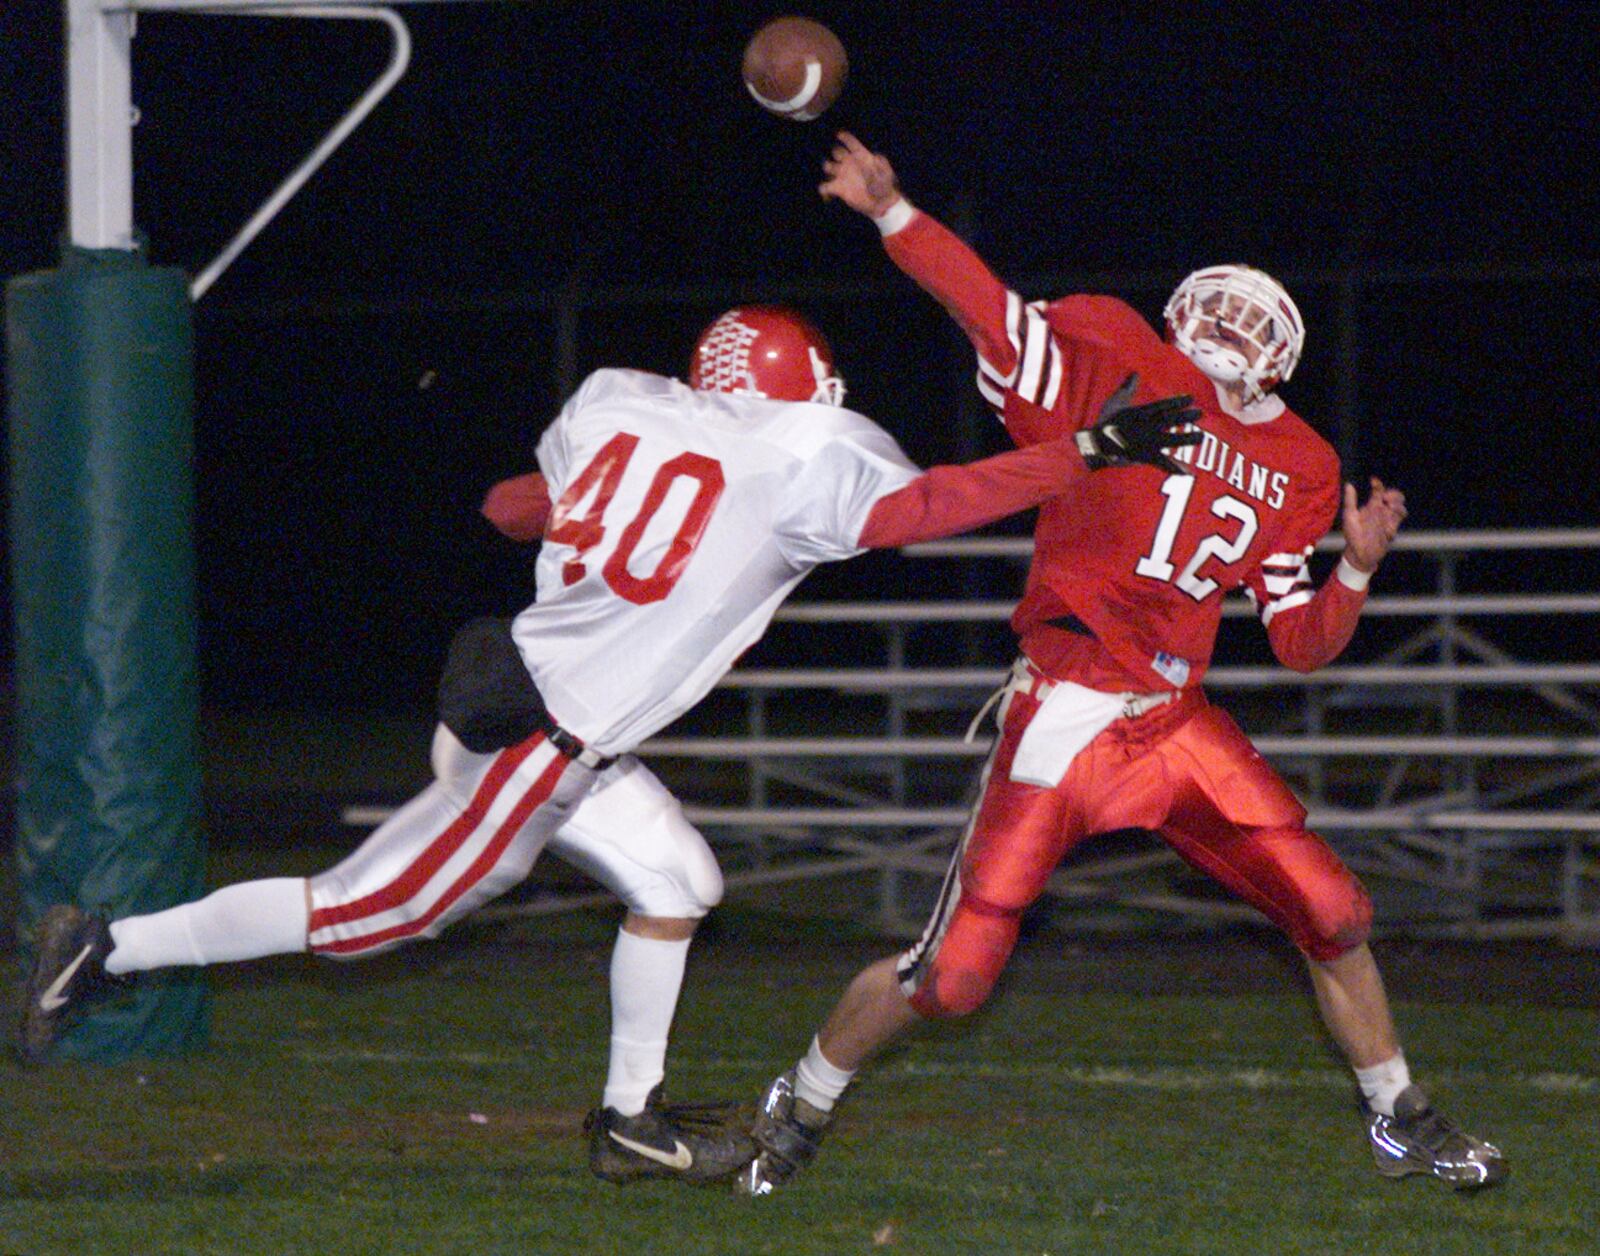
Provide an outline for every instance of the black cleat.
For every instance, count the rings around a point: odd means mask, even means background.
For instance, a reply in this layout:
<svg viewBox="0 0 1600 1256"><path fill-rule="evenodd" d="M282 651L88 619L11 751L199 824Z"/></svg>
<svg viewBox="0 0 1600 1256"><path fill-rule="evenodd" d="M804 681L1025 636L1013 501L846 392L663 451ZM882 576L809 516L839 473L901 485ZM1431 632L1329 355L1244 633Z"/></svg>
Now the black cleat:
<svg viewBox="0 0 1600 1256"><path fill-rule="evenodd" d="M724 1127L713 1114L727 1105L709 1104L665 1105L660 1085L651 1092L641 1113L626 1117L610 1107L591 1110L584 1123L590 1134L589 1164L594 1175L619 1185L647 1177L672 1178L701 1185L728 1180L754 1158L756 1149L744 1132Z"/></svg>
<svg viewBox="0 0 1600 1256"><path fill-rule="evenodd" d="M1377 1171L1385 1177L1396 1178L1418 1173L1431 1174L1460 1191L1471 1191L1490 1186L1508 1177L1509 1169L1502 1153L1495 1145L1466 1133L1455 1122L1432 1107L1418 1086L1410 1085L1396 1098L1393 1117L1373 1112L1363 1106Z"/></svg>
<svg viewBox="0 0 1600 1256"><path fill-rule="evenodd" d="M24 1064L42 1063L58 1036L69 1011L94 999L123 982L105 971L104 962L114 947L106 920L71 905L57 904L46 911L38 931L36 960L26 986L19 1036L19 1053Z"/></svg>
<svg viewBox="0 0 1600 1256"><path fill-rule="evenodd" d="M750 1136L761 1153L740 1174L737 1185L742 1192L754 1195L766 1195L791 1181L798 1172L815 1158L823 1134L832 1116L794 1095L794 1075L792 1071L781 1075L771 1083L762 1098Z"/></svg>

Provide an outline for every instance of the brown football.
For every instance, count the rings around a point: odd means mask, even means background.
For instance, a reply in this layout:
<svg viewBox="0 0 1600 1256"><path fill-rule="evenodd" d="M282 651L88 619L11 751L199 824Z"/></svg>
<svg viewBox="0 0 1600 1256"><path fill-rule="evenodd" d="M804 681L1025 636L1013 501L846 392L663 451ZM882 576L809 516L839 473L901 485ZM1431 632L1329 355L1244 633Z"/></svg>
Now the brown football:
<svg viewBox="0 0 1600 1256"><path fill-rule="evenodd" d="M751 37L744 54L742 72L746 86L756 101L770 111L797 121L807 121L817 117L836 101L844 86L849 64L843 45L829 28L811 19L787 15L767 22Z"/></svg>

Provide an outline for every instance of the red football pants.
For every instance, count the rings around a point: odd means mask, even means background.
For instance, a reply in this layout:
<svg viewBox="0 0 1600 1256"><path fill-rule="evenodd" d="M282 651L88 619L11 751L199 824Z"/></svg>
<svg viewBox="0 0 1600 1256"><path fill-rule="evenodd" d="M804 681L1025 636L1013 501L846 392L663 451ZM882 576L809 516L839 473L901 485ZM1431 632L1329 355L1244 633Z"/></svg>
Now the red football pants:
<svg viewBox="0 0 1600 1256"><path fill-rule="evenodd" d="M1305 828L1306 810L1227 714L1207 704L1198 691L1137 719L1117 719L1076 756L1058 786L1048 788L1012 781L1009 774L1019 741L1040 705L1038 699L1019 689L1012 697L999 740L985 769L981 801L955 855L928 930L902 959L898 975L915 1008L926 1017L969 1013L986 999L1015 944L1022 913L1036 900L1062 857L1092 835L1128 828L1154 830L1187 863L1207 874L1274 921L1311 959L1330 960L1361 944L1369 933L1372 906L1364 888L1322 839Z"/></svg>

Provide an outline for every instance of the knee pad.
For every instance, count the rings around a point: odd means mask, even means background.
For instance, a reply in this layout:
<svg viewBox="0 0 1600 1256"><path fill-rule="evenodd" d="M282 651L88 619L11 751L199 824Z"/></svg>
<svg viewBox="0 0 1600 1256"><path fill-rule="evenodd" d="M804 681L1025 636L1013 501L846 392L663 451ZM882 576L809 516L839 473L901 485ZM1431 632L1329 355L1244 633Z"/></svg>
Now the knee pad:
<svg viewBox="0 0 1600 1256"><path fill-rule="evenodd" d="M1311 914L1307 936L1294 939L1304 953L1311 959L1323 962L1336 959L1366 942L1370 935L1373 913L1372 901L1366 890L1352 874L1347 892L1326 903L1319 902Z"/></svg>
<svg viewBox="0 0 1600 1256"><path fill-rule="evenodd" d="M677 918L701 918L722 899L724 886L718 862L700 832L688 822L678 801L639 760L626 755L600 775L593 789L559 830L548 848L604 884L635 914Z"/></svg>
<svg viewBox="0 0 1600 1256"><path fill-rule="evenodd" d="M1368 941L1374 913L1371 898L1359 879L1329 852L1327 860L1294 879L1299 892L1297 900L1288 904L1284 926L1292 940L1311 960L1324 961L1335 959Z"/></svg>
<svg viewBox="0 0 1600 1256"><path fill-rule="evenodd" d="M972 1013L987 1000L1017 941L1022 913L1020 909L1001 908L985 902L964 891L937 946L923 962L921 972L914 977L915 987L909 998L913 1009L926 1018L951 1018Z"/></svg>

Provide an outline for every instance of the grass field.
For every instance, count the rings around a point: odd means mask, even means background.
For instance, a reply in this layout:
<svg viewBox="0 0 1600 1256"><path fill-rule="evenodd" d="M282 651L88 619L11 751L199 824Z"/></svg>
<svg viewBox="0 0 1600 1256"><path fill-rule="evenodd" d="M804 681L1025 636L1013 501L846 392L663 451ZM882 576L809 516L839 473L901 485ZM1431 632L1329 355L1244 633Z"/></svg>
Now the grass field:
<svg viewBox="0 0 1600 1256"><path fill-rule="evenodd" d="M1381 1181L1370 1168L1345 1072L1318 1035L1305 989L1293 981L1246 981L1246 994L1223 994L1198 970L1188 994L1174 954L1164 992L1136 991L1118 977L1117 943L1088 947L1035 936L991 1007L971 1022L922 1037L862 1077L814 1168L788 1191L764 1200L652 1182L618 1189L588 1175L580 1121L602 1084L606 1035L605 970L612 917L600 915L472 930L362 966L269 961L216 973L213 1046L200 1057L115 1066L0 1067L0 1254L233 1253L928 1253L1594 1253L1600 1240L1600 1089L1594 1009L1514 1001L1398 1002L1410 1058L1439 1100L1506 1147L1515 1171L1505 1188L1461 1197L1428 1180ZM802 1049L817 1021L856 966L884 949L761 912L728 912L694 959L668 1068L673 1097L753 1101L763 1084ZM1199 947L1215 972L1228 969L1234 940ZM1154 972L1164 957L1146 942L1127 952ZM1241 971L1260 960L1249 944L1237 954Z"/></svg>

